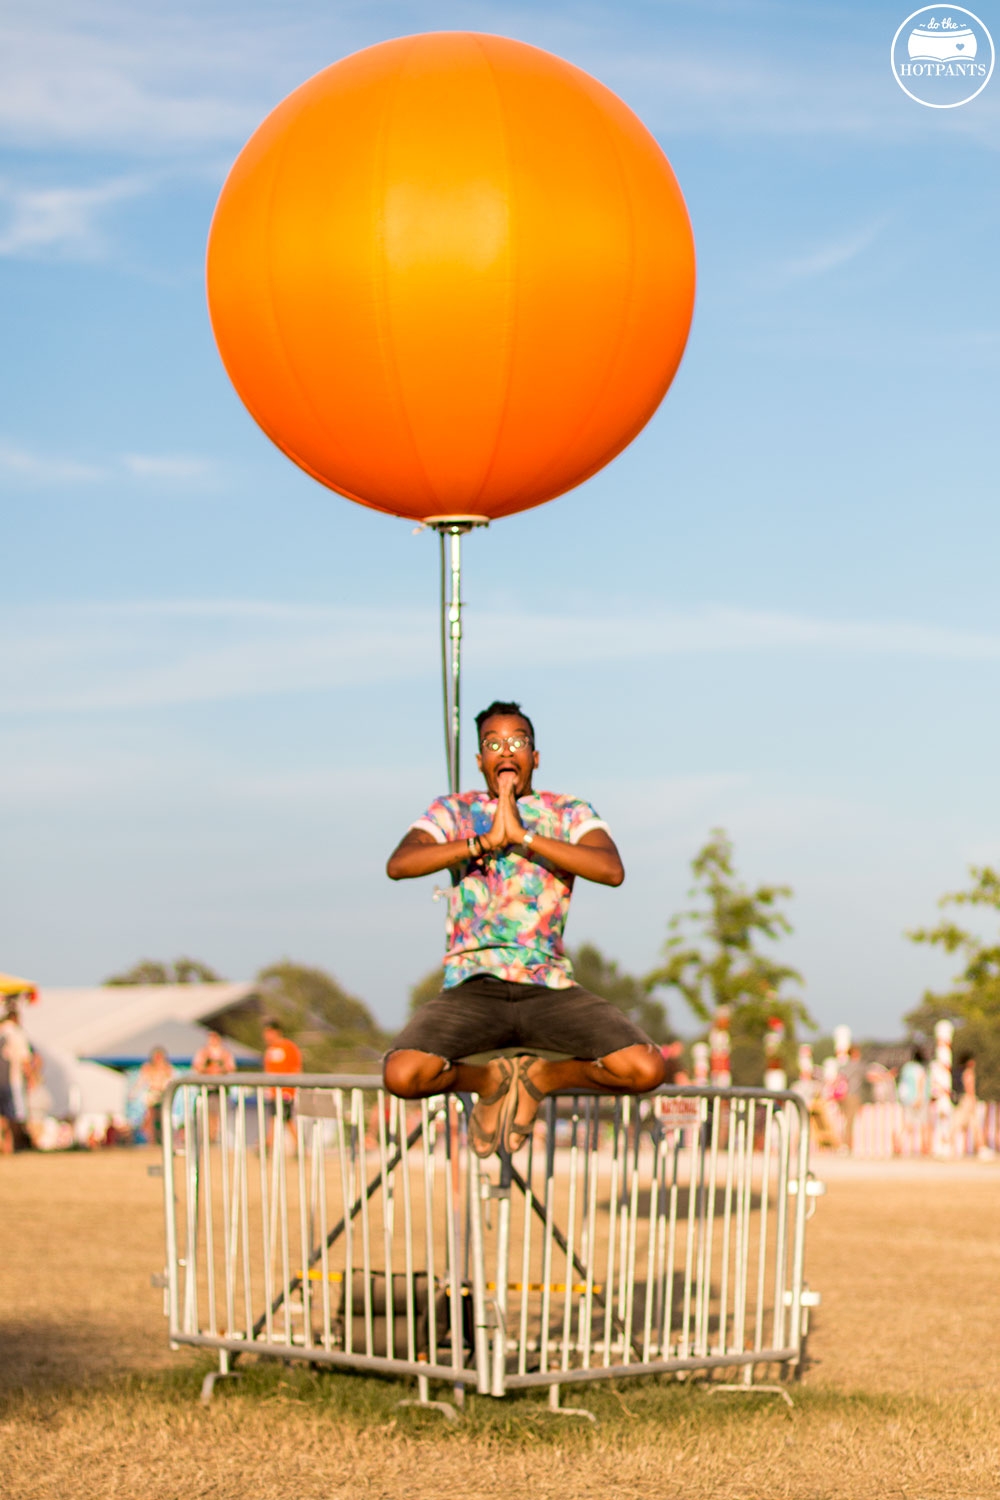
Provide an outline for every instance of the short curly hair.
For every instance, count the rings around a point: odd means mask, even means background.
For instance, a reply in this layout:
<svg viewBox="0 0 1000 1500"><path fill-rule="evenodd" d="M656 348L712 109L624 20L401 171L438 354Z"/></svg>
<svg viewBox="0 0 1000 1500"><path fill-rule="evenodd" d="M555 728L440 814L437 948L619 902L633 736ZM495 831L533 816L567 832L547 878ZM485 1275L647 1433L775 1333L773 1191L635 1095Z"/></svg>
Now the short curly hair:
<svg viewBox="0 0 1000 1500"><path fill-rule="evenodd" d="M518 703L510 701L503 701L495 700L486 708L478 713L475 720L478 735L481 739L483 724L489 719L496 716L519 717L527 724L532 742L535 742L535 733L531 720Z"/></svg>

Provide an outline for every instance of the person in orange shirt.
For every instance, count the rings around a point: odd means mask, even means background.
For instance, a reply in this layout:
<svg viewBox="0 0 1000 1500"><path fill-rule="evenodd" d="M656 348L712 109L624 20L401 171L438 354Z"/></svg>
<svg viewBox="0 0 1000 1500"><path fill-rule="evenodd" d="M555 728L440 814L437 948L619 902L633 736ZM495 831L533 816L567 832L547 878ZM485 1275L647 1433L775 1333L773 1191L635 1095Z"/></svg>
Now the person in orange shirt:
<svg viewBox="0 0 1000 1500"><path fill-rule="evenodd" d="M265 1046L263 1068L266 1073L285 1075L302 1073L303 1060L301 1051L295 1042L285 1036L278 1022L273 1019L266 1019L262 1025L263 1037ZM280 1091L285 1105L285 1115L294 1141L298 1140L294 1109L295 1089L286 1087ZM271 1114L268 1125L268 1145L272 1145L275 1114ZM277 1090L270 1093L270 1097L276 1097Z"/></svg>

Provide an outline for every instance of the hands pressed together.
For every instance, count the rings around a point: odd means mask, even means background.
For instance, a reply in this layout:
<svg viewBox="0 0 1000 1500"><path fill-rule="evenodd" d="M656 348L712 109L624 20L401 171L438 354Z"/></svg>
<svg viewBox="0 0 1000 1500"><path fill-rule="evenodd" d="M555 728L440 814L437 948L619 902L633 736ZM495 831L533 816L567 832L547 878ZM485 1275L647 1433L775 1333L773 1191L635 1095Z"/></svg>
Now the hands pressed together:
<svg viewBox="0 0 1000 1500"><path fill-rule="evenodd" d="M503 771L498 778L498 788L497 807L492 826L486 833L478 836L479 845L484 852L490 852L522 841L526 832L518 813L515 791L517 777L515 773Z"/></svg>

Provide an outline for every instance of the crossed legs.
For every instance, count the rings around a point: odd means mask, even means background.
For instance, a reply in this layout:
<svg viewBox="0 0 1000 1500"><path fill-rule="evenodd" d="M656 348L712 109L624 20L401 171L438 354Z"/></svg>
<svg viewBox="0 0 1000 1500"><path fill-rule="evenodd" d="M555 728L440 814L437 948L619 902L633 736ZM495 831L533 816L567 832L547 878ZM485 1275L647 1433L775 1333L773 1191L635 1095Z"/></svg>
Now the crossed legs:
<svg viewBox="0 0 1000 1500"><path fill-rule="evenodd" d="M553 1062L530 1056L521 1061L522 1076L534 1087L518 1089L514 1118L508 1123L521 1137L529 1134L538 1106L534 1092L543 1097L555 1092L584 1088L612 1095L646 1093L658 1087L665 1077L665 1064L658 1050L650 1043L636 1043L592 1061L577 1058ZM481 1127L488 1132L494 1130L507 1103L505 1084L510 1075L510 1064L504 1059L492 1059L484 1064L454 1063L430 1053L403 1048L389 1053L384 1062L383 1076L386 1089L399 1097L416 1099L450 1091L475 1093L481 1098L477 1110ZM487 1104L481 1101L499 1095Z"/></svg>

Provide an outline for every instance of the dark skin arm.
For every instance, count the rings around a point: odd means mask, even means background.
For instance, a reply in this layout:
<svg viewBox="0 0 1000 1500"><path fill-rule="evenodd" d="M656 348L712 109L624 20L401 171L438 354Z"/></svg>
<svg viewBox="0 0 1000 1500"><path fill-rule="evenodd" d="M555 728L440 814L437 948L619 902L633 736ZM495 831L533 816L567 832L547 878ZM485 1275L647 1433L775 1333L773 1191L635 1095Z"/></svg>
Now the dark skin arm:
<svg viewBox="0 0 1000 1500"><path fill-rule="evenodd" d="M536 834L526 856L540 858L569 874L610 886L619 886L624 879L624 869L616 845L604 829L592 829L574 844ZM387 861L387 873L392 880L413 878L451 868L469 860L470 852L466 839L439 844L423 829L410 829ZM503 773L500 782L496 816L491 828L480 840L484 852L521 844L526 831L520 821L514 793L515 778Z"/></svg>

